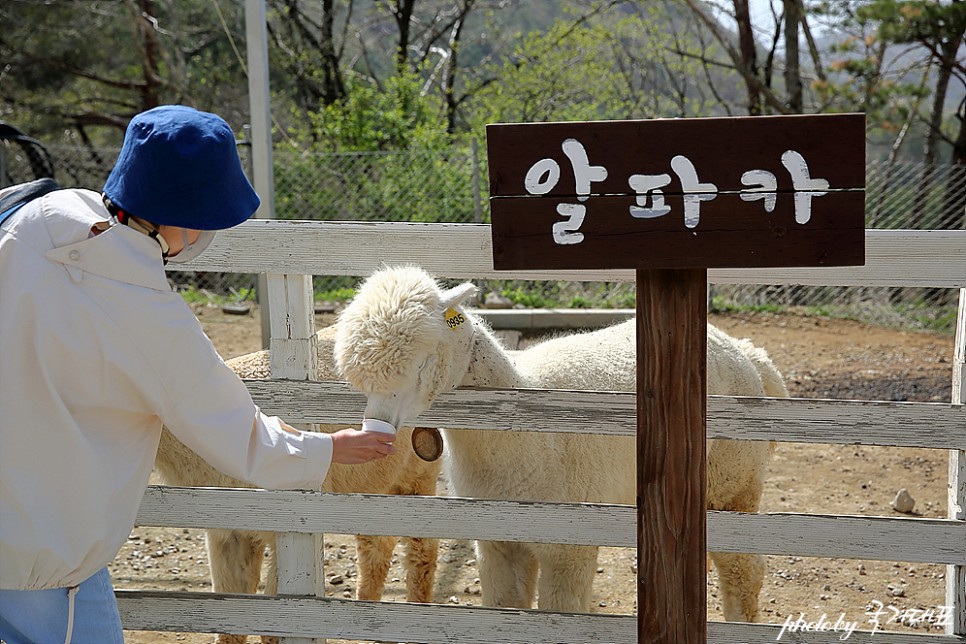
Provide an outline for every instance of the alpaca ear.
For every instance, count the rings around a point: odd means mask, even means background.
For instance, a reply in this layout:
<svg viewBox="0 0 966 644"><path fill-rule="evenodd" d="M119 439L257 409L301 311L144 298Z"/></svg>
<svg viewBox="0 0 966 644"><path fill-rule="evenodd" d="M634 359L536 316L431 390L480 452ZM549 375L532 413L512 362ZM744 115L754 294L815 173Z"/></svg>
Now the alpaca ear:
<svg viewBox="0 0 966 644"><path fill-rule="evenodd" d="M444 310L460 306L466 300L476 295L478 291L477 287L473 284L469 282L464 282L458 286L448 289L441 294L441 305Z"/></svg>

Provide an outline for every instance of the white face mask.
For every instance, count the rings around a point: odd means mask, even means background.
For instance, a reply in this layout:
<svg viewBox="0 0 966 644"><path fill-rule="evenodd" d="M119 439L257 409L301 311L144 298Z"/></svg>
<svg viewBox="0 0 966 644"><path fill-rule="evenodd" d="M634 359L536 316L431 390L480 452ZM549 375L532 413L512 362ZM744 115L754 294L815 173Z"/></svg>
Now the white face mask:
<svg viewBox="0 0 966 644"><path fill-rule="evenodd" d="M210 230L200 231L200 235L194 244L189 243L187 229L182 228L182 234L183 246L182 250L175 255L166 257L168 262L179 264L186 263L196 258L204 252L210 244L215 235L216 231Z"/></svg>

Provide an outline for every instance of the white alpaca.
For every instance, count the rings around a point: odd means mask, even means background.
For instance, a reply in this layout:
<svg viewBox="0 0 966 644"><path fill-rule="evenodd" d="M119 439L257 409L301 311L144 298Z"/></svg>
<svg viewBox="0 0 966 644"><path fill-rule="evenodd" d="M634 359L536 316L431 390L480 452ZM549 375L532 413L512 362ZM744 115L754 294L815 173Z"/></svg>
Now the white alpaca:
<svg viewBox="0 0 966 644"><path fill-rule="evenodd" d="M402 428L399 433L396 452L387 458L361 465L332 464L321 489L328 492L418 495L435 495L441 462L426 462L417 457L410 446L411 428ZM238 530L207 530L207 543L214 592L255 593L260 580L260 573L266 547L274 552L275 534ZM228 476L216 470L164 429L162 433L155 465L164 482L169 485L212 487L251 487L251 485ZM398 539L394 537L358 535L357 539L358 599L377 600L381 598L393 551ZM438 539L407 538L406 571L407 602L431 602L437 561ZM228 365L243 378L264 379L270 376L269 356L266 350L227 360ZM318 331L320 380L335 380L332 354L333 326ZM267 594L275 594L276 585L274 557L270 557L266 588ZM217 639L222 644L245 643L244 635L223 635ZM321 425L321 431L336 431L346 426ZM278 638L263 638L268 642Z"/></svg>
<svg viewBox="0 0 966 644"><path fill-rule="evenodd" d="M445 291L421 268L388 268L372 275L340 316L335 346L336 363L342 376L368 396L365 415L401 425L426 410L441 392L460 386L636 391L636 324L633 320L597 331L558 337L517 353L505 350L484 324L459 307L476 289L469 283ZM456 495L465 497L570 502L635 503L636 486L634 438L593 435L446 430L447 473ZM541 609L589 612L592 586L596 564L597 547L480 541L477 548L484 606L531 607L536 591ZM757 512L770 445L764 442L710 441L708 447L708 509ZM764 351L709 326L707 379L709 394L788 396L782 380ZM754 622L758 614L758 598L765 573L763 556L712 552L711 557L719 573L725 619Z"/></svg>

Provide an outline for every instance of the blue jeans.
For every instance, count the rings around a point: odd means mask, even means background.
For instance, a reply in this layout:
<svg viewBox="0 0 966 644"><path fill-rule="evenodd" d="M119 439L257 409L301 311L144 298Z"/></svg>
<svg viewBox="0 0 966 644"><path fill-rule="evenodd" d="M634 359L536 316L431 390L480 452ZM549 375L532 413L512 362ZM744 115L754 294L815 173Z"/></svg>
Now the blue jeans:
<svg viewBox="0 0 966 644"><path fill-rule="evenodd" d="M113 588L108 571L105 567L80 584L70 598L67 588L25 591L15 590L0 590L0 638L7 644L63 644L70 630L71 634L70 642L74 644L123 644L123 633ZM73 602L73 611L71 611L71 598Z"/></svg>

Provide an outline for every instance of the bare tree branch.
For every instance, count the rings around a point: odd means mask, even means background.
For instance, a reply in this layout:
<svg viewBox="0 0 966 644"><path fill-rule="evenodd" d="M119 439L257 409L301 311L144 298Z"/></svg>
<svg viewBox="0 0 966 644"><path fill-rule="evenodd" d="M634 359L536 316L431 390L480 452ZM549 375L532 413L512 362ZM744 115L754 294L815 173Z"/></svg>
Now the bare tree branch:
<svg viewBox="0 0 966 644"><path fill-rule="evenodd" d="M792 113L788 106L776 96L774 92L763 83L754 70L750 68L738 50L734 46L719 24L706 13L696 0L684 0L692 11L709 29L732 61L734 68L741 76L749 88L759 92L769 106L777 112L783 114Z"/></svg>

